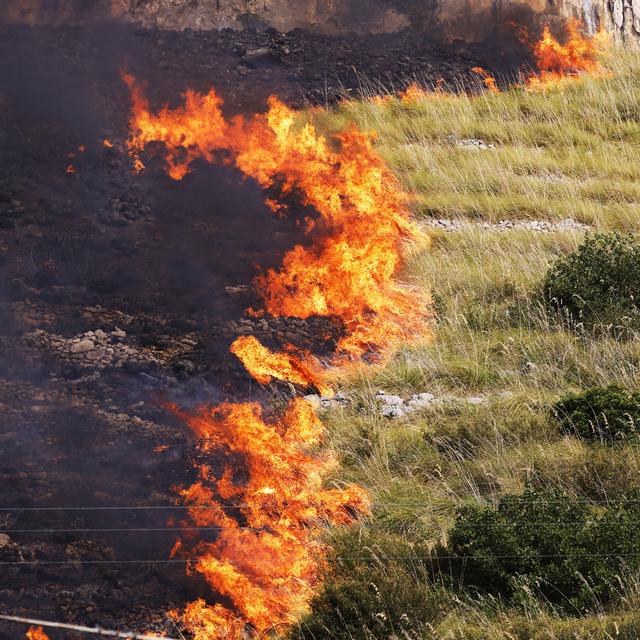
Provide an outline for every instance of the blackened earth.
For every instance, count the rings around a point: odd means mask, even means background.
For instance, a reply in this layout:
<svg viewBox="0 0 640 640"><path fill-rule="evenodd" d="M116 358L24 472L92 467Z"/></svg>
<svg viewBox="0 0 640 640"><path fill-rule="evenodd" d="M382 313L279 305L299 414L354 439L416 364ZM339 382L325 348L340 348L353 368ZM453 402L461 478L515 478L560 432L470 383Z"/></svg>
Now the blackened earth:
<svg viewBox="0 0 640 640"><path fill-rule="evenodd" d="M333 38L302 32L161 32L108 23L84 27L39 28L0 26L0 564L0 612L107 627L176 632L165 613L208 591L196 578L187 578L182 565L125 562L166 560L177 535L167 526L170 518L180 517L173 488L192 479L188 430L162 406L168 400L187 408L222 400L292 393L288 388L258 390L227 350L234 336L254 334L270 346L293 343L320 353L332 351L341 327L328 319L297 320L248 317L244 310L257 302L250 283L258 271L278 265L283 254L302 238L299 221L312 213L300 207L285 221L266 208L261 188L232 169L197 163L183 182L172 182L163 172L161 158L150 153L145 173L134 175L125 148L129 103L119 72L125 68L145 83L154 106L180 103L180 92L189 87L206 92L213 85L224 98L227 114L262 110L270 93L293 105L322 104L372 88L400 89L416 79L427 84L442 80L451 85L474 81L469 69L478 65L508 70L499 49L436 44L418 33ZM0 640L14 640L25 632L20 626L0 624ZM51 638L74 638L51 631Z"/></svg>

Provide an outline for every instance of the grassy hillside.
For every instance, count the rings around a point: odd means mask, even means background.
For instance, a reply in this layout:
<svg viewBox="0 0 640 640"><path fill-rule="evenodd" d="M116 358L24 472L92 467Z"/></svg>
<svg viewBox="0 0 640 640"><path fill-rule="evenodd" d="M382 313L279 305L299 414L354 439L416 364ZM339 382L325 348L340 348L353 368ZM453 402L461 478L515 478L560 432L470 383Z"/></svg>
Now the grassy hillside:
<svg viewBox="0 0 640 640"><path fill-rule="evenodd" d="M407 344L384 369L367 367L341 382L358 401L348 407L329 411L326 417L342 465L337 477L361 483L371 491L375 505L372 520L334 542L338 553L325 588L299 633L304 637L367 638L592 639L640 637L640 583L636 569L616 571L611 595L604 601L595 587L591 605L575 610L529 586L515 599L500 593L456 588L427 562L439 545L446 545L459 509L465 505L497 506L502 496L526 491L559 491L577 504L586 504L598 518L610 501L627 500L640 485L640 451L633 439L614 442L590 441L559 429L550 407L568 393L616 383L634 391L640 387L640 342L636 327L588 327L550 307L541 294L543 277L554 261L575 251L585 238L582 230L556 230L546 233L524 230L498 231L471 224L455 232L432 231L433 247L412 249L405 278L413 284L433 291L439 314L433 345L418 347ZM350 120L379 133L378 148L415 198L415 215L470 221L575 219L596 229L640 232L640 56L616 54L610 78L587 78L544 93L513 91L469 97L435 96L408 105L392 97L384 104L354 100L321 117L329 129ZM383 418L375 394L379 389L405 397L428 391L439 401L400 420ZM472 150L459 142L477 138L496 148ZM548 528L550 541L563 536L565 530ZM548 512L541 526L558 527ZM602 551L595 542L586 554L596 556ZM628 553L629 566L637 553Z"/></svg>

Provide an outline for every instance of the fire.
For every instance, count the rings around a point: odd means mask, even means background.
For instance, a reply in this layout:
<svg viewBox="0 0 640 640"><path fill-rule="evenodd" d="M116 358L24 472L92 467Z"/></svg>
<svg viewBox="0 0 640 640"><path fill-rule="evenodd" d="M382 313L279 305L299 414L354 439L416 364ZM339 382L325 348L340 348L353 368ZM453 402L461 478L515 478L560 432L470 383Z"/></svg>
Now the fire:
<svg viewBox="0 0 640 640"><path fill-rule="evenodd" d="M335 317L343 322L346 334L337 347L346 356L359 357L368 352L384 353L408 336L414 338L428 334L429 302L397 281L404 239L421 237L409 218L408 199L395 177L375 151L372 137L353 128L339 133L331 141L319 134L312 123L299 125L297 114L275 98L270 99L268 112L248 119L236 118L227 123L221 112L222 101L213 90L204 96L189 90L184 94L185 105L172 110L165 106L155 115L132 77L124 75L132 94L133 109L130 124L129 151L137 162L145 146L152 142L164 143L168 174L177 180L183 179L195 158L231 162L266 188L278 185L283 195L297 192L305 205L314 207L319 217L307 220L306 232L313 241L309 247L297 246L287 253L279 270L271 270L257 278L255 284L266 312L274 316L291 316L306 318L317 315Z"/></svg>
<svg viewBox="0 0 640 640"><path fill-rule="evenodd" d="M499 91L495 77L488 72L482 67L475 67L470 70L474 73L480 76L487 90L493 93L499 93Z"/></svg>
<svg viewBox="0 0 640 640"><path fill-rule="evenodd" d="M239 358L247 370L255 380L262 384L269 384L273 379L286 381L306 387L316 387L322 394L327 394L332 390L321 382L321 374L319 370L313 371L308 365L303 363L300 359L290 354L273 352L266 348L254 336L241 336L235 340L231 346L230 351ZM303 354L303 359L307 362L311 361L311 354Z"/></svg>
<svg viewBox="0 0 640 640"><path fill-rule="evenodd" d="M403 103L409 104L418 102L424 99L427 95L427 93L422 87L415 83L412 83L399 95L400 99Z"/></svg>
<svg viewBox="0 0 640 640"><path fill-rule="evenodd" d="M325 316L339 319L344 330L334 362L371 353L383 356L405 337L428 336L430 316L428 302L397 281L404 241L421 237L408 216L408 197L373 148L373 137L352 128L327 138L274 97L270 99L267 113L226 121L221 112L222 101L213 90L206 94L185 91L184 105L173 110L166 106L154 113L133 77L124 75L133 100L128 147L137 170L142 166L141 153L153 142L164 144L167 173L175 180L185 179L195 159L231 163L266 189L297 197L317 213L304 222L309 246L296 246L285 255L281 268L261 274L254 283L264 306L255 315L308 317ZM331 456L317 454L324 432L311 404L299 398L291 401L282 414L266 414L258 403L226 403L189 416L172 407L193 430L205 462L198 462L198 481L179 491L193 525L217 530L210 540L179 540L173 554L187 553L192 571L199 572L223 601L211 605L198 599L177 615L197 640L240 640L251 634L263 637L287 628L305 612L322 576L326 549L320 538L326 525L347 525L370 508L368 495L361 487L327 488L324 483L337 464ZM230 349L261 384L277 379L325 390L323 370L309 353L273 353L252 336L238 338ZM269 199L271 209L281 214L288 210L284 200Z"/></svg>
<svg viewBox="0 0 640 640"><path fill-rule="evenodd" d="M73 164L69 164L66 169L65 172L67 175L72 175L76 173L76 169L74 165Z"/></svg>
<svg viewBox="0 0 640 640"><path fill-rule="evenodd" d="M548 26L544 27L540 40L533 45L532 49L538 71L527 78L529 88L536 89L557 83L567 78L578 77L582 74L594 74L607 73L599 60L610 44L610 36L603 30L591 37L583 35L580 21L574 19L568 22L566 28L565 43L561 44L552 34Z"/></svg>
<svg viewBox="0 0 640 640"><path fill-rule="evenodd" d="M109 139L106 138L102 140L103 147L108 148L113 148L114 145L113 144Z"/></svg>
<svg viewBox="0 0 640 640"><path fill-rule="evenodd" d="M180 414L199 439L201 451L215 463L215 469L205 462L198 469L199 481L181 492L184 502L191 507L189 517L196 526L219 528L211 541L197 541L191 550L192 570L201 574L216 592L231 601L233 608L221 604L209 605L200 600L189 605L181 618L197 640L241 639L249 629L261 637L293 622L304 612L320 580L325 546L319 540L323 527L329 524L349 524L357 515L368 512L369 504L365 491L355 485L341 489L330 489L323 486L324 477L336 466L332 458L311 453L322 441L323 428L311 406L303 399L292 400L282 417L265 417L259 404L224 404L195 415Z"/></svg>
<svg viewBox="0 0 640 640"><path fill-rule="evenodd" d="M42 627L30 627L26 634L27 640L49 640L47 635L43 631Z"/></svg>

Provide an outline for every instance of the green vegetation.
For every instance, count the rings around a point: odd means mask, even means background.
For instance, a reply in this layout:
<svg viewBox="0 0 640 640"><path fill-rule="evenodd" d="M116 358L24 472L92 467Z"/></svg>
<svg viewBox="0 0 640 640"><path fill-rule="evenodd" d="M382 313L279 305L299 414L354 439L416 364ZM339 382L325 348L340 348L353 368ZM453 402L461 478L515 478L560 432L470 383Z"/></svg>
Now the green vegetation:
<svg viewBox="0 0 640 640"><path fill-rule="evenodd" d="M548 305L565 311L573 322L586 324L587 326L600 325L626 326L637 323L640 316L640 244L631 237L625 237L615 233L588 234L576 251L558 260L547 273L543 285L544 297Z"/></svg>
<svg viewBox="0 0 640 640"><path fill-rule="evenodd" d="M528 489L522 495L502 497L496 509L474 505L463 506L443 548L447 558L441 563L459 584L459 588L475 588L481 593L489 593L515 604L525 604L534 599L540 599L566 613L587 611L608 603L619 595L622 582L626 572L636 573L640 567L640 530L637 524L640 520L640 505L631 498L601 509L557 491Z"/></svg>
<svg viewBox="0 0 640 640"><path fill-rule="evenodd" d="M632 393L627 390L616 385L612 385L606 388L598 388L590 389L582 393L572 394L556 402L553 407L553 412L564 432L573 433L587 440L611 442L637 437L637 430L640 423L640 393Z"/></svg>
<svg viewBox="0 0 640 640"><path fill-rule="evenodd" d="M379 133L377 146L415 198L418 217L452 217L466 222L523 219L561 220L569 216L594 228L590 241L580 229L543 232L519 229L501 232L472 224L452 233L431 229L432 246L410 246L405 281L435 293L438 312L431 344L409 343L382 367L364 367L337 380L357 402L324 415L340 465L335 482L355 481L369 488L374 502L373 516L333 542L335 553L324 588L297 633L306 638L461 640L631 640L640 637L640 575L637 561L640 512L633 500L640 488L640 449L630 430L637 417L636 393L640 388L640 330L635 322L618 329L619 309L629 316L634 274L615 266L635 252L635 240L619 235L613 243L597 232L640 232L640 55L616 54L611 78L589 78L543 93L512 92L471 97L426 97L417 103L354 101L316 117L329 130L350 120ZM436 577L430 560L444 547L448 555L515 550L514 564L466 564L463 581ZM430 392L439 400L399 420L382 418L375 394L380 388L409 399L413 393ZM561 298L571 304L568 294L588 294L598 331L582 329L586 309L561 311L545 297L545 281L563 289ZM586 553L580 562L541 563L533 557L547 549ZM526 507L517 498L525 493L562 496L551 506L541 499ZM455 142L474 137L496 145L495 149L472 151ZM568 278L560 265L574 265L575 279ZM558 523L570 519L579 524L566 531ZM614 285L599 289L595 274ZM483 399L478 405L466 401L471 396Z"/></svg>

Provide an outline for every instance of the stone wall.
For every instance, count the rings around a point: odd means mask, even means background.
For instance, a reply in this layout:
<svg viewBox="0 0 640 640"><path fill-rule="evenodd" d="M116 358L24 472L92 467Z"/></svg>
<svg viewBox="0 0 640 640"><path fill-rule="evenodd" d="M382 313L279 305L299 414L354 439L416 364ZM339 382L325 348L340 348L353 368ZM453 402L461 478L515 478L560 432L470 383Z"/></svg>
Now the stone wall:
<svg viewBox="0 0 640 640"><path fill-rule="evenodd" d="M458 38L479 40L490 36L510 19L522 23L559 22L566 17L578 17L583 20L588 31L593 33L602 25L614 34L615 42L633 45L640 43L640 0L119 0L1 0L0 5L0 19L36 24L46 22L70 22L84 19L88 13L118 16L150 26L179 30L187 28L196 29L261 27L272 26L284 32L299 27L332 33L353 31L363 33L395 32L409 25L443 36L445 39Z"/></svg>

